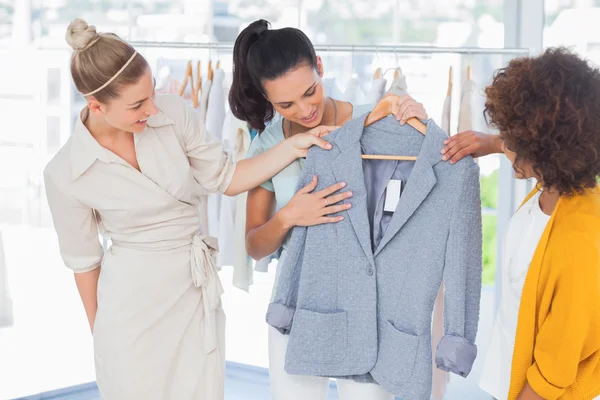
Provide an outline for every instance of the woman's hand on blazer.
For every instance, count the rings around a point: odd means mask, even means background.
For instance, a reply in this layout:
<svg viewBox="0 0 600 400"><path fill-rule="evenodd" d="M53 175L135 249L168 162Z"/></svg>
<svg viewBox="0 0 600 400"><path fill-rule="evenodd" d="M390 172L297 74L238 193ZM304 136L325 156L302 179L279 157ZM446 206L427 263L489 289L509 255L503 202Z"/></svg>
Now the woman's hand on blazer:
<svg viewBox="0 0 600 400"><path fill-rule="evenodd" d="M328 223L340 222L344 218L341 216L330 216L334 214L350 209L352 204L338 204L343 200L352 197L352 192L348 191L341 193L335 193L346 187L345 183L338 183L316 192L314 192L317 186L318 179L315 175L310 183L295 194L287 205L280 210L280 214L286 226L290 228L294 226L310 226Z"/></svg>
<svg viewBox="0 0 600 400"><path fill-rule="evenodd" d="M502 140L499 135L491 134L487 134L475 131L467 131L456 134L445 141L445 146L442 152L442 161L450 161L452 164L457 162L466 156L470 155L476 158L496 153L503 153L504 149Z"/></svg>
<svg viewBox="0 0 600 400"><path fill-rule="evenodd" d="M309 148L316 145L324 149L328 150L332 147L330 143L320 138L340 127L336 126L322 126L318 126L304 133L296 134L285 140L296 149L298 158L302 157L306 157Z"/></svg>

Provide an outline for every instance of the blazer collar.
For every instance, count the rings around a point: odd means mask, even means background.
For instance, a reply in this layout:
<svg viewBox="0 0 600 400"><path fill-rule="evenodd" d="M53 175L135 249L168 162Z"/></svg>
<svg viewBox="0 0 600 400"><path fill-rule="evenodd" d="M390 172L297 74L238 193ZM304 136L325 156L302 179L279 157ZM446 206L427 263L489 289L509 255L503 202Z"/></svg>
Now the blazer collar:
<svg viewBox="0 0 600 400"><path fill-rule="evenodd" d="M366 128L364 124L367 114L346 123L332 140L340 152L332 164L334 174L339 182L347 182L347 186L354 194L352 201L353 207L348 210L350 221L356 233L362 248L370 263L374 265L374 258L404 225L430 193L437 181L433 167L442 160L440 151L448 135L431 120L426 121L427 131L425 137L409 125L400 125L391 115ZM372 249L370 237L370 226L367 215L366 192L361 155L366 152L371 152L386 155L403 155L418 156L393 217L377 249Z"/></svg>

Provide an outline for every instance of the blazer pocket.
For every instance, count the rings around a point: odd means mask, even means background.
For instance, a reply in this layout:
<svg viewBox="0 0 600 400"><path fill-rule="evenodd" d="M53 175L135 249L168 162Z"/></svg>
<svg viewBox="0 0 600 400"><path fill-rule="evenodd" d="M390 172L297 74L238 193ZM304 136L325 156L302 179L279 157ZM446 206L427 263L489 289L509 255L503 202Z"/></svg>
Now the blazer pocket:
<svg viewBox="0 0 600 400"><path fill-rule="evenodd" d="M394 327L391 322L386 321L381 333L382 334L379 353L379 357L384 378L395 385L403 385L408 382L412 375L414 369L419 341L419 336L413 335L399 330Z"/></svg>
<svg viewBox="0 0 600 400"><path fill-rule="evenodd" d="M295 313L288 346L287 355L301 360L306 362L324 364L340 363L345 357L347 348L347 315L345 311L329 313L323 313L301 309L297 309Z"/></svg>

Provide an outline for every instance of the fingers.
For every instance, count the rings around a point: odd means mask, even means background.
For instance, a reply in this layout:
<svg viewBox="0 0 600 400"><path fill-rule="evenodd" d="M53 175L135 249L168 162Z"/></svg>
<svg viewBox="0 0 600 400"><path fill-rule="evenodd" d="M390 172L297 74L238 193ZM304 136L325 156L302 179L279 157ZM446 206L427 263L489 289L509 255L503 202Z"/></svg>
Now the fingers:
<svg viewBox="0 0 600 400"><path fill-rule="evenodd" d="M349 209L353 206L350 204L339 204L341 205L337 205L326 207L324 210L323 215L329 215L338 213Z"/></svg>
<svg viewBox="0 0 600 400"><path fill-rule="evenodd" d="M459 161L463 158L469 155L471 155L475 153L477 149L477 145L472 144L465 147L464 147L459 150L454 154L452 155L450 159L450 163L453 164Z"/></svg>
<svg viewBox="0 0 600 400"><path fill-rule="evenodd" d="M406 95L400 97L397 104L396 109L395 118L403 124L410 118L425 119L428 117L422 104L415 101L412 97Z"/></svg>
<svg viewBox="0 0 600 400"><path fill-rule="evenodd" d="M326 150L330 150L332 147L331 143L328 142L320 138L315 136L311 136L312 138L312 144L317 146L321 148Z"/></svg>
<svg viewBox="0 0 600 400"><path fill-rule="evenodd" d="M323 189L316 193L314 194L319 198L325 198L330 195L343 188L347 186L345 182L341 182L330 186Z"/></svg>
<svg viewBox="0 0 600 400"><path fill-rule="evenodd" d="M325 206L330 206L338 203L353 196L353 193L349 191L341 193L332 196L327 197L323 200L325 200Z"/></svg>
<svg viewBox="0 0 600 400"><path fill-rule="evenodd" d="M318 181L318 180L317 176L313 176L313 177L310 183L304 187L299 190L299 193L307 194L312 192L312 191L316 189Z"/></svg>
<svg viewBox="0 0 600 400"><path fill-rule="evenodd" d="M472 132L468 131L469 132L463 132L452 137L448 139L444 142L445 146L441 152L443 155L442 160L445 161L449 160L453 157L460 151L471 146L473 146L470 151L477 151L478 145L476 142L476 136Z"/></svg>

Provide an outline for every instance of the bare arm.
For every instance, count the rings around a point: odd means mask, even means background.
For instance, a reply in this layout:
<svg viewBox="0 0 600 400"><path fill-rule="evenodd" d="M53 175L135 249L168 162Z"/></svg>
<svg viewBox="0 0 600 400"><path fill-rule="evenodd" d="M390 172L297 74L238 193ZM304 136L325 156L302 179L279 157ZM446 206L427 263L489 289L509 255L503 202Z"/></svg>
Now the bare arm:
<svg viewBox="0 0 600 400"><path fill-rule="evenodd" d="M298 191L286 206L282 208L271 218L272 211L275 199L274 193L262 188L254 189L249 193L247 203L246 248L249 255L257 260L274 253L282 244L289 230L295 226L310 226L341 221L344 217L340 216L331 217L327 215L338 213L350 208L352 204L337 204L343 200L351 197L352 193L348 191L341 193L333 194L346 186L344 183L338 183L317 192L313 192L317 186L317 178L315 177L308 185Z"/></svg>
<svg viewBox="0 0 600 400"><path fill-rule="evenodd" d="M93 332L95 319L98 305L97 304L97 287L101 266L88 272L78 273L74 274L77 287L87 316L91 331Z"/></svg>
<svg viewBox="0 0 600 400"><path fill-rule="evenodd" d="M243 192L253 189L274 176L297 158L306 156L308 150L312 145L316 145L327 150L331 148L331 144L319 138L333 130L337 127L319 126L303 134L297 134L279 143L268 150L251 158L240 161L237 165L231 182L224 194L230 196L234 196Z"/></svg>
<svg viewBox="0 0 600 400"><path fill-rule="evenodd" d="M275 193L261 187L252 190L248 193L246 219L246 249L249 256L256 260L261 259L275 252L282 244L288 232L291 227L285 224L281 216L281 212L277 213L271 218L272 213L275 203Z"/></svg>

